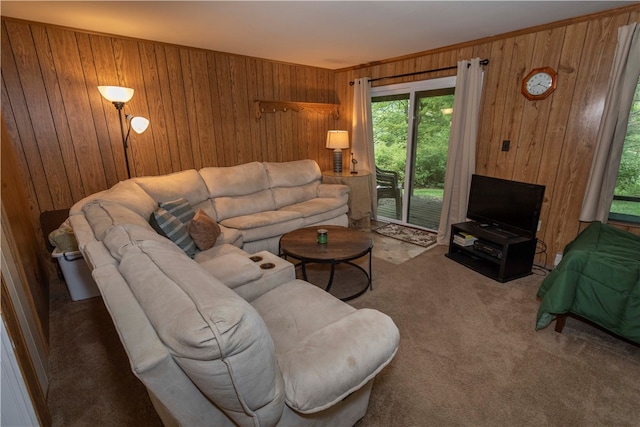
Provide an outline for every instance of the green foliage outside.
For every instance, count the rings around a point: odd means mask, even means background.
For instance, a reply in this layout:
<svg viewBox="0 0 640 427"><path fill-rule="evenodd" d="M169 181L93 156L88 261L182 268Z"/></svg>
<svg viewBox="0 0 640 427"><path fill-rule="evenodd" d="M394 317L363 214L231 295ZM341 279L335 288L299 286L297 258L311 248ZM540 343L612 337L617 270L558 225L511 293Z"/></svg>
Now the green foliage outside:
<svg viewBox="0 0 640 427"><path fill-rule="evenodd" d="M630 112L625 141L618 174L616 186L614 192L616 196L640 197L640 81L636 88ZM640 222L640 202L636 201L614 201L611 208L611 212L637 216Z"/></svg>
<svg viewBox="0 0 640 427"><path fill-rule="evenodd" d="M418 109L415 122L417 127L413 184L414 195L420 194L420 189L433 188L442 190L444 185L451 116L451 110L453 106L453 94L434 96L426 96L418 99ZM405 173L408 127L409 99L380 100L374 98L372 104L376 164L381 168L398 172L403 184L405 179Z"/></svg>
<svg viewBox="0 0 640 427"><path fill-rule="evenodd" d="M409 99L376 102L375 98L372 103L372 113L374 140L374 148L376 164L379 168L398 172L400 176L400 181L404 184L404 176L406 160L406 154L408 130L408 120L407 120L409 104Z"/></svg>

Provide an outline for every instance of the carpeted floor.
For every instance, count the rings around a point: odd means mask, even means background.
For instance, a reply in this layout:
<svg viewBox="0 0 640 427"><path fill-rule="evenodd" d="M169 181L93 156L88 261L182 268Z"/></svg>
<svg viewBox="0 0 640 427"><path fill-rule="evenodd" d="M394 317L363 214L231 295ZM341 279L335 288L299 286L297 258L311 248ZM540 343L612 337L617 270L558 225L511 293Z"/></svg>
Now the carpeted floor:
<svg viewBox="0 0 640 427"><path fill-rule="evenodd" d="M376 289L352 302L355 307L375 307L391 316L401 330L401 342L398 354L391 365L377 377L368 413L358 426L444 426L454 425L477 426L640 426L638 407L640 396L640 348L629 344L573 319L568 320L563 334L558 334L550 327L537 333L534 328L538 303L535 296L541 277L535 275L503 284L488 279L445 258L446 247L438 247L395 268L382 268L375 282Z"/></svg>
<svg viewBox="0 0 640 427"><path fill-rule="evenodd" d="M356 308L372 307L390 315L400 329L401 341L397 357L376 377L367 414L356 426L638 426L640 393L640 349L569 317L562 335L555 333L552 326L538 333L533 329L538 305L535 295L542 276L535 275L502 284L486 278L444 257L445 247L438 246L428 251L416 252L410 260L401 261L375 249L385 246L375 241L373 266L373 290L350 302ZM131 373L126 356L100 299L72 302L62 292L52 293L51 318L51 354L49 402L54 426L106 425L111 426L160 425L143 387ZM337 273L334 292L349 292L352 283L363 279L357 270L345 268ZM309 281L325 286L326 271L311 269Z"/></svg>

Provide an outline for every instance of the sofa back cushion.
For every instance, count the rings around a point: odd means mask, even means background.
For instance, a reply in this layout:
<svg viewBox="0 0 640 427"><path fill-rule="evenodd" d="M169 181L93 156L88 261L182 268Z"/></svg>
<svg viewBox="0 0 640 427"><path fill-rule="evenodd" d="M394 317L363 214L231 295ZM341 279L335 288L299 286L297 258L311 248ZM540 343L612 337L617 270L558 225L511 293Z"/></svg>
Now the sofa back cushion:
<svg viewBox="0 0 640 427"><path fill-rule="evenodd" d="M314 181L314 182L296 187L282 187L272 188L272 195L277 209L311 200L317 198L317 190L320 183L319 181Z"/></svg>
<svg viewBox="0 0 640 427"><path fill-rule="evenodd" d="M157 202L163 202L172 201L181 198L188 200L191 206L195 206L207 200L208 196L207 189L199 173L193 169L186 170L161 176L138 177L131 179L135 182Z"/></svg>
<svg viewBox="0 0 640 427"><path fill-rule="evenodd" d="M204 394L239 425L275 425L284 410L284 385L276 360L273 341L262 319L252 306L186 256L164 247L157 242L145 241L138 244L136 250L128 250L119 265L119 269L158 335L181 368Z"/></svg>
<svg viewBox="0 0 640 427"><path fill-rule="evenodd" d="M287 206L306 201L317 197L317 190L322 178L320 170L316 162L312 160L300 160L291 162L273 163L265 162L264 164L269 179L269 183L277 209Z"/></svg>
<svg viewBox="0 0 640 427"><path fill-rule="evenodd" d="M269 185L271 188L278 187L294 187L308 184L314 181L321 181L322 175L319 166L313 159L302 160L286 162L267 162L263 163L269 179Z"/></svg>
<svg viewBox="0 0 640 427"><path fill-rule="evenodd" d="M100 200L113 202L123 206L131 210L144 218L148 218L150 214L157 206L156 201L151 197L137 184L131 180L118 182L110 189L93 194L81 200L72 206L70 210L70 215L74 215L80 213L86 204L94 200Z"/></svg>
<svg viewBox="0 0 640 427"><path fill-rule="evenodd" d="M107 232L114 226L122 224L133 224L153 231L146 218L142 217L137 213L120 204L106 200L94 200L84 205L82 209L85 215L86 220L90 225L97 240L102 240Z"/></svg>
<svg viewBox="0 0 640 427"><path fill-rule="evenodd" d="M209 193L209 198L214 198L226 196L241 196L250 195L268 189L269 185L265 169L262 163L254 162L250 163L228 167L210 167L204 168L199 171L205 183Z"/></svg>
<svg viewBox="0 0 640 427"><path fill-rule="evenodd" d="M218 221L222 222L226 219L247 215L275 210L276 206L271 191L267 189L250 195L241 196L219 197L213 199L213 204Z"/></svg>

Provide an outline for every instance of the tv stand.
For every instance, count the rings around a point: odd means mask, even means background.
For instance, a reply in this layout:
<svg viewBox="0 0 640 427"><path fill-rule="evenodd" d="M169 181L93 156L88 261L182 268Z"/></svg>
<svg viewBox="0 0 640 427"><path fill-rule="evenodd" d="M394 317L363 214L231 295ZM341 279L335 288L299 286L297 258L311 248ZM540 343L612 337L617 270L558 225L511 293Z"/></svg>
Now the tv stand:
<svg viewBox="0 0 640 427"><path fill-rule="evenodd" d="M518 235L472 221L452 225L449 250L445 256L467 267L499 282L505 282L532 274L531 273L537 243L537 239ZM465 233L473 236L477 239L473 245L466 246L454 242L454 236L461 233Z"/></svg>

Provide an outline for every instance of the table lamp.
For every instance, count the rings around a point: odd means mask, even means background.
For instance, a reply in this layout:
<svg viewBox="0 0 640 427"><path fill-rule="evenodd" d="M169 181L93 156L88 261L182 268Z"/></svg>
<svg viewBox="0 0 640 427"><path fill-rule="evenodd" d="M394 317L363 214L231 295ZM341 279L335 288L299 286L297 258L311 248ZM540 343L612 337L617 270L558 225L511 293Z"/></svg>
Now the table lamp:
<svg viewBox="0 0 640 427"><path fill-rule="evenodd" d="M333 160L333 169L334 173L342 173L342 149L348 148L349 144L348 131L342 130L329 130L327 134L326 147L330 149L334 149Z"/></svg>

